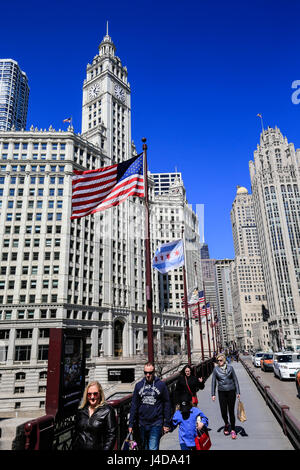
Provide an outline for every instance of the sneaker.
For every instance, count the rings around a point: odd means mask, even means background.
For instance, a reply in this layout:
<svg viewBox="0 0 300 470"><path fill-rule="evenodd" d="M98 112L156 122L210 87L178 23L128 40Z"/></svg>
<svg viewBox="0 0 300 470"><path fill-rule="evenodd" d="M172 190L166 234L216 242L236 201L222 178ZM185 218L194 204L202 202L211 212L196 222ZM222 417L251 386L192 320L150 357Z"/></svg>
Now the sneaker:
<svg viewBox="0 0 300 470"><path fill-rule="evenodd" d="M225 425L224 428L224 435L229 435L230 434L229 431L229 425Z"/></svg>
<svg viewBox="0 0 300 470"><path fill-rule="evenodd" d="M231 435L232 439L236 439L237 437L237 435L235 431L231 431Z"/></svg>

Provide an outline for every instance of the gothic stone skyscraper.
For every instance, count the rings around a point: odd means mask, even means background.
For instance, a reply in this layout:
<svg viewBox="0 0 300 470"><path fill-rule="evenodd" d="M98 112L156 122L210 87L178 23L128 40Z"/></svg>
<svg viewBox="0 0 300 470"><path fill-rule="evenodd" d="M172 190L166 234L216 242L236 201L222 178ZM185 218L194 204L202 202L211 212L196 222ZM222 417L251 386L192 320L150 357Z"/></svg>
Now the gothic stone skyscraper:
<svg viewBox="0 0 300 470"><path fill-rule="evenodd" d="M288 142L277 127L269 128L260 135L260 143L254 153L254 160L249 162L253 198L265 283L269 314L269 326L271 346L274 350L291 348L300 349L300 216L300 150L295 150L294 145Z"/></svg>
<svg viewBox="0 0 300 470"><path fill-rule="evenodd" d="M14 410L29 412L38 408L43 415L46 388L49 329L57 327L81 328L87 330L87 363L86 380L99 380L105 387L108 382L108 368L134 366L138 377L142 372L143 362L147 357L147 323L145 290L144 205L141 198L129 198L117 207L80 219L71 220L71 182L74 169L95 169L125 160L137 153L131 139L130 89L126 69L115 55L115 47L107 33L99 47L99 53L87 67L87 77L83 85L83 100L82 135L76 135L71 125L66 132L57 131L50 126L47 131L32 127L27 131L8 130L0 132L0 307L0 407L2 414L13 415ZM154 340L159 352L163 347L164 338L179 337L181 352L185 345L183 312L180 308L176 309L174 304L180 289L172 296L173 306L167 313L161 310L157 274L153 272L153 324ZM153 254L163 233L156 226L156 205L167 210L167 222L178 207L187 205L185 198L170 207L166 195L164 201L155 201L154 184L149 174L151 210L151 250ZM197 223L191 210L182 222L195 230ZM180 237L176 226L169 235L169 240ZM153 233L156 229L161 233L157 236Z"/></svg>

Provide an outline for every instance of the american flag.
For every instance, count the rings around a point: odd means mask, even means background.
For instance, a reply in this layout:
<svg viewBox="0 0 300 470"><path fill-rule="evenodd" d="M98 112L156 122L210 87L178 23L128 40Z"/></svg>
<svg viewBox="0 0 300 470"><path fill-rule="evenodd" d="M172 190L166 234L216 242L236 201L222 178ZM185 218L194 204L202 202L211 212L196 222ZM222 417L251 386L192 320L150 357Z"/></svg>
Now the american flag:
<svg viewBox="0 0 300 470"><path fill-rule="evenodd" d="M199 307L200 313L201 316L210 315L210 304L208 303L206 304L206 308L205 310L205 305L201 307ZM199 313L198 312L198 306L195 306L192 310L192 318L198 318Z"/></svg>
<svg viewBox="0 0 300 470"><path fill-rule="evenodd" d="M99 211L102 211L113 206L117 206L130 196L144 197L143 154L121 163L98 169L84 171L74 170L72 182L72 212L71 219L80 218Z"/></svg>

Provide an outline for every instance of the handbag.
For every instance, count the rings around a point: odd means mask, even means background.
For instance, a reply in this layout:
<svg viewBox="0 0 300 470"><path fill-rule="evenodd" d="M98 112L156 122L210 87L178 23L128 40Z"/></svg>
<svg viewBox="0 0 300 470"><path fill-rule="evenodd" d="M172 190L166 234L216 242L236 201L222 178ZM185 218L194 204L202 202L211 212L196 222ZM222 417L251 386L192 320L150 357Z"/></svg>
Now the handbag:
<svg viewBox="0 0 300 470"><path fill-rule="evenodd" d="M237 412L237 416L239 420L239 421L243 422L247 420L245 410L243 403L239 400L238 403Z"/></svg>
<svg viewBox="0 0 300 470"><path fill-rule="evenodd" d="M196 394L195 397L192 393L188 384L187 377L185 377L187 387L189 391L192 396L192 403L193 405L197 405L198 404L198 400Z"/></svg>
<svg viewBox="0 0 300 470"><path fill-rule="evenodd" d="M212 444L211 441L207 428L203 427L199 432L199 430L197 431L198 435L195 438L196 451L197 450L209 450Z"/></svg>
<svg viewBox="0 0 300 470"><path fill-rule="evenodd" d="M133 440L133 434L130 432L129 432L126 437L121 447L122 452L123 451L134 450L138 450L138 447L136 441Z"/></svg>

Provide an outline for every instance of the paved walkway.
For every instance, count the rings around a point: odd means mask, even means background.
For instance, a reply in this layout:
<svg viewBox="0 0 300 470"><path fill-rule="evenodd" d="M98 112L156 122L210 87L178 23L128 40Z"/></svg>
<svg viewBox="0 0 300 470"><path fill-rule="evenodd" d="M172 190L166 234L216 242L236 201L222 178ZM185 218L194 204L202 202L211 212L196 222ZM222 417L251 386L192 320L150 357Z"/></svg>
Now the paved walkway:
<svg viewBox="0 0 300 470"><path fill-rule="evenodd" d="M209 419L209 430L212 443L211 450L293 450L293 446L283 433L282 429L274 416L241 363L231 363L235 369L239 382L241 393L241 400L244 404L247 417L247 421L243 423L236 420L236 424L237 440L232 440L231 436L224 436L223 431L224 423L221 416L218 397L214 403L211 399L211 375L206 382L204 390L198 392L199 407ZM160 450L180 450L177 429L165 435L161 438Z"/></svg>

